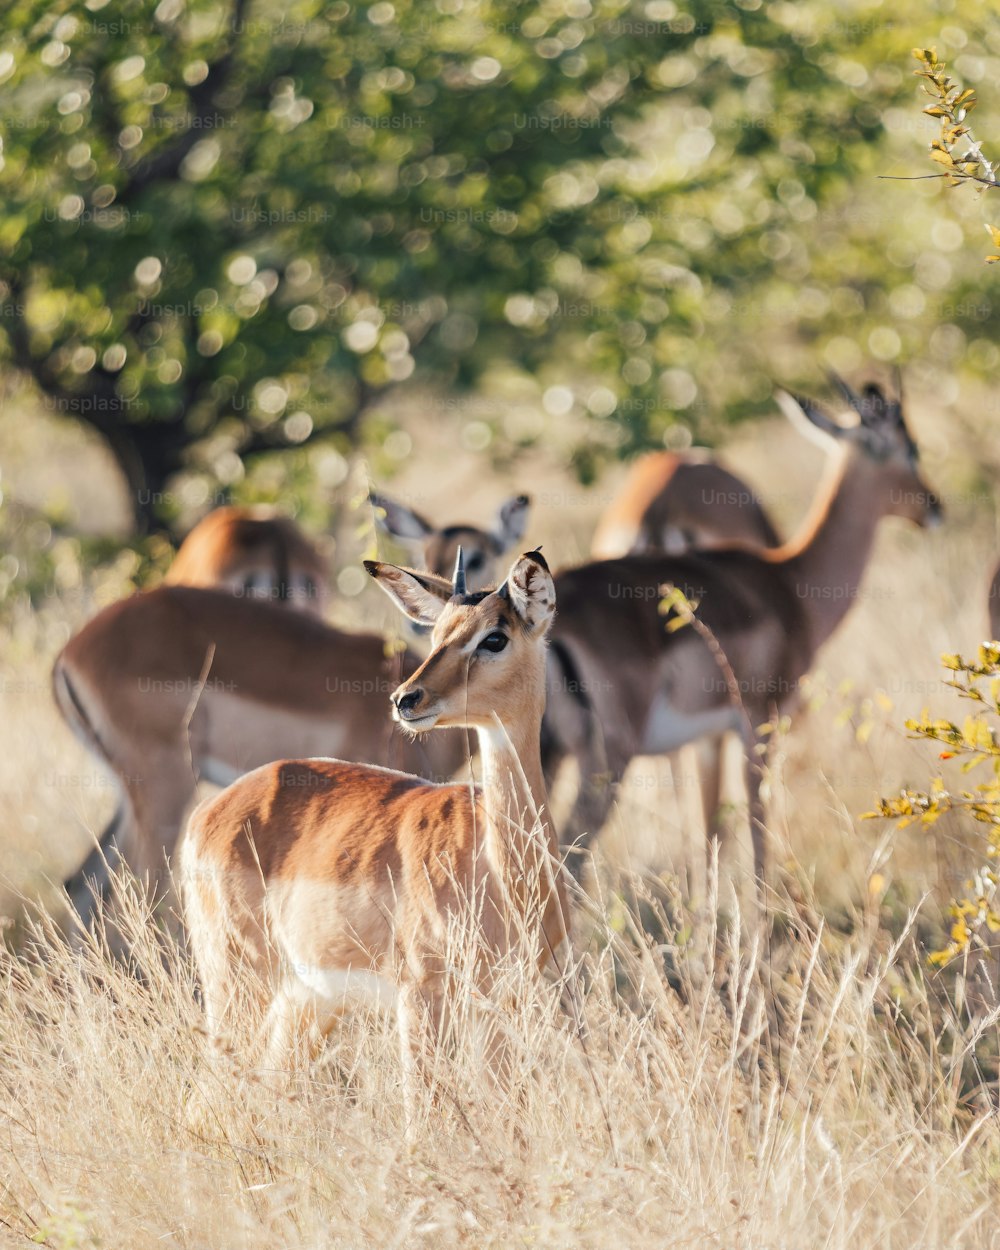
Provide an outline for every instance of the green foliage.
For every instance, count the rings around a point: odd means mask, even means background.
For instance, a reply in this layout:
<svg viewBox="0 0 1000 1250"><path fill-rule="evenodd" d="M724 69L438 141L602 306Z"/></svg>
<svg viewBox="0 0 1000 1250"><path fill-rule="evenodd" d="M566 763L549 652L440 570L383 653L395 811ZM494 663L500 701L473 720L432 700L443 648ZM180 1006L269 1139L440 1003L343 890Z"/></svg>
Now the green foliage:
<svg viewBox="0 0 1000 1250"><path fill-rule="evenodd" d="M358 419L387 388L422 384L421 394L487 390L498 398L488 429L497 452L529 446L545 432L507 421L510 395L528 393L554 419L571 416L578 434L570 454L583 480L592 480L602 457L698 435L710 442L724 421L766 409L775 375L789 379L789 346L802 344L802 373L813 372L812 346L833 344L827 362L843 369L915 353L950 370L956 337L927 340L941 322L967 326L983 343L968 359L989 368L992 307L984 308L953 262L923 264L922 242L907 241L875 175L886 166L889 112L910 104L902 63L914 39L904 25L856 2L833 13L821 0L766 6L755 0L549 0L531 7L508 0L320 4L318 0L121 0L13 0L0 39L0 197L0 359L30 372L54 411L96 426L110 444L142 510L170 514L157 494L175 472L194 467L227 488L240 479L247 456L329 438L343 452L363 434ZM938 0L922 0L912 22L937 21ZM970 0L962 20L973 25L986 6Z"/></svg>
<svg viewBox="0 0 1000 1250"><path fill-rule="evenodd" d="M969 787L949 787L941 774L934 777L927 791L904 790L896 797L881 799L877 810L865 814L867 818L885 817L896 821L900 828L916 822L929 829L946 813L958 811L984 826L985 859L966 884L967 894L952 901L949 911L951 922L948 944L930 954L931 963L943 964L972 947L987 945L984 934L1000 932L1000 899L996 896L1000 885L996 861L1000 848L1000 643L981 644L975 661L967 661L958 655L944 655L941 662L953 676L948 682L965 699L980 705L977 711L965 717L961 725L946 719L934 719L925 708L920 718L905 722L911 735L941 744L940 760L957 761L962 775L978 771L988 777Z"/></svg>
<svg viewBox="0 0 1000 1250"><path fill-rule="evenodd" d="M15 619L25 619L26 611L39 610L62 599L102 605L113 601L134 590L154 585L162 578L175 552L162 533L135 538L125 547L117 539L78 535L65 519L40 513L17 503L4 503L0 511L0 624L7 630Z"/></svg>
<svg viewBox="0 0 1000 1250"><path fill-rule="evenodd" d="M967 122L968 116L976 106L977 100L974 89L962 85L945 72L945 62L939 62L935 48L914 50L913 55L921 67L914 73L925 81L924 89L934 102L922 110L929 116L940 120L940 135L930 143L930 158L945 168L944 176L949 186L958 186L969 181L978 185L981 191L999 186L994 165L983 155L981 143L975 139ZM994 247L1000 248L1000 229L992 225L986 225ZM999 252L986 257L989 264L1000 261Z"/></svg>

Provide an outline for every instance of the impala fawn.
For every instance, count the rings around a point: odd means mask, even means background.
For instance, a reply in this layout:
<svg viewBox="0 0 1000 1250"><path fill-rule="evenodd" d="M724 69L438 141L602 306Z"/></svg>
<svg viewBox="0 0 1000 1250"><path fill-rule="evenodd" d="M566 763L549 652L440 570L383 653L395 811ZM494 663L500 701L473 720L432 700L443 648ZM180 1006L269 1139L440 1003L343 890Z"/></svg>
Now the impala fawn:
<svg viewBox="0 0 1000 1250"><path fill-rule="evenodd" d="M488 997L499 960L514 953L534 965L544 965L566 936L567 910L542 780L539 739L545 699L546 637L556 606L552 578L538 551L519 557L499 589L468 594L460 551L454 581L379 562L365 562L369 572L409 618L433 628L429 658L391 696L394 719L416 735L448 725L475 729L482 763L482 786L430 784L405 773L329 759L286 761L259 768L195 810L180 855L185 916L202 983L210 1031L217 1036L226 1028L234 1002L248 995L265 1014L266 1065L286 1067L304 1031L325 1033L354 997L395 1007L409 1104L412 1108L413 1081L447 1022L459 986L443 950L451 919L474 909L479 931L471 991ZM494 1040L487 1052L488 1072L501 1080L506 1067L502 1042Z"/></svg>

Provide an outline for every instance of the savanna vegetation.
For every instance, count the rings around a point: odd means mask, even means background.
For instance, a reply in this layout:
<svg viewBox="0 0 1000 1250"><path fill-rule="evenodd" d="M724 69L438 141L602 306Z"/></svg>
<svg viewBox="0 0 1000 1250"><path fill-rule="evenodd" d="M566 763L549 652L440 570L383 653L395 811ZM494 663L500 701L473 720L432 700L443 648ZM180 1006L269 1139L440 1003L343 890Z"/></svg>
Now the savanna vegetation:
<svg viewBox="0 0 1000 1250"><path fill-rule="evenodd" d="M989 4L926 0L907 6L759 0L374 3L11 0L0 23L0 360L0 903L6 922L0 1030L0 1237L12 1246L484 1246L955 1247L1000 1245L996 851L1000 658L986 638L988 578L999 551L998 278L985 229L998 219L989 182L1000 76L1000 26ZM57 893L113 807L110 779L66 731L49 696L49 669L59 646L103 605L158 581L181 532L216 502L276 502L322 535L335 573L337 623L370 627L382 619L356 562L375 543L366 487L386 484L439 520L484 519L511 490L533 494L530 535L555 565L580 561L628 456L647 447L711 445L754 486L785 534L806 514L822 459L773 415L773 383L829 398L824 369L892 382L898 366L924 470L945 503L945 526L929 533L886 522L856 604L814 668L793 722L774 726L767 769L773 871L763 926L757 924L738 786L716 884L700 887L704 850L688 773L652 760L634 764L601 842L592 892L576 896L574 956L542 984L508 969L515 1081L502 1104L483 1087L472 1019L462 1019L407 1136L392 1023L367 1011L350 1017L287 1089L249 1073L239 1054L208 1045L188 953L124 876L116 903L130 958L68 924Z"/></svg>

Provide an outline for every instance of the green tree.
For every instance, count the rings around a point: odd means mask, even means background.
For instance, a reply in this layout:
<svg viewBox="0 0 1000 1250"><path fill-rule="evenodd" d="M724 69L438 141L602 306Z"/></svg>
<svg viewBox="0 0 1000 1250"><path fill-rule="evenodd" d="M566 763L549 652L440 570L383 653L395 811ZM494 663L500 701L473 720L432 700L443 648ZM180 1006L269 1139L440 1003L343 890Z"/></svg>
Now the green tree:
<svg viewBox="0 0 1000 1250"><path fill-rule="evenodd" d="M88 423L108 441L147 520L172 473L193 464L226 480L236 459L325 437L354 441L373 398L392 386L421 384L461 394L503 370L521 372L580 417L575 463L585 479L599 455L656 445L678 420L710 440L723 420L765 408L775 372L788 379L786 345L864 333L899 317L888 305L894 287L912 285L915 257L884 261L894 213L858 203L883 161L884 113L913 90L899 68L913 37L860 6L834 16L820 0L776 7L753 0L548 0L532 5L490 0L378 0L371 4L229 0L12 0L0 44L4 161L0 176L0 358L31 374L54 411ZM931 306L883 339L883 359L926 347L927 326L941 319Z"/></svg>

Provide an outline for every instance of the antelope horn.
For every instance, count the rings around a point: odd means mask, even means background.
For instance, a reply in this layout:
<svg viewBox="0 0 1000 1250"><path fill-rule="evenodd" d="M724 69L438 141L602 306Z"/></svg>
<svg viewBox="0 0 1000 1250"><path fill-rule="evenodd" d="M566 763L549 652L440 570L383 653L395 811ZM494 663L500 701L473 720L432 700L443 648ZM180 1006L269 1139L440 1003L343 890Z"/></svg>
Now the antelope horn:
<svg viewBox="0 0 1000 1250"><path fill-rule="evenodd" d="M828 376L833 385L838 389L844 399L857 414L859 418L863 418L862 402L852 389L836 372L831 369L828 372Z"/></svg>
<svg viewBox="0 0 1000 1250"><path fill-rule="evenodd" d="M465 596L467 592L466 587L466 579L463 548L460 545L458 548L453 580L452 592L454 597Z"/></svg>
<svg viewBox="0 0 1000 1250"><path fill-rule="evenodd" d="M898 363L895 365L896 401L895 406L899 418L902 419L903 402L903 377L900 365Z"/></svg>

